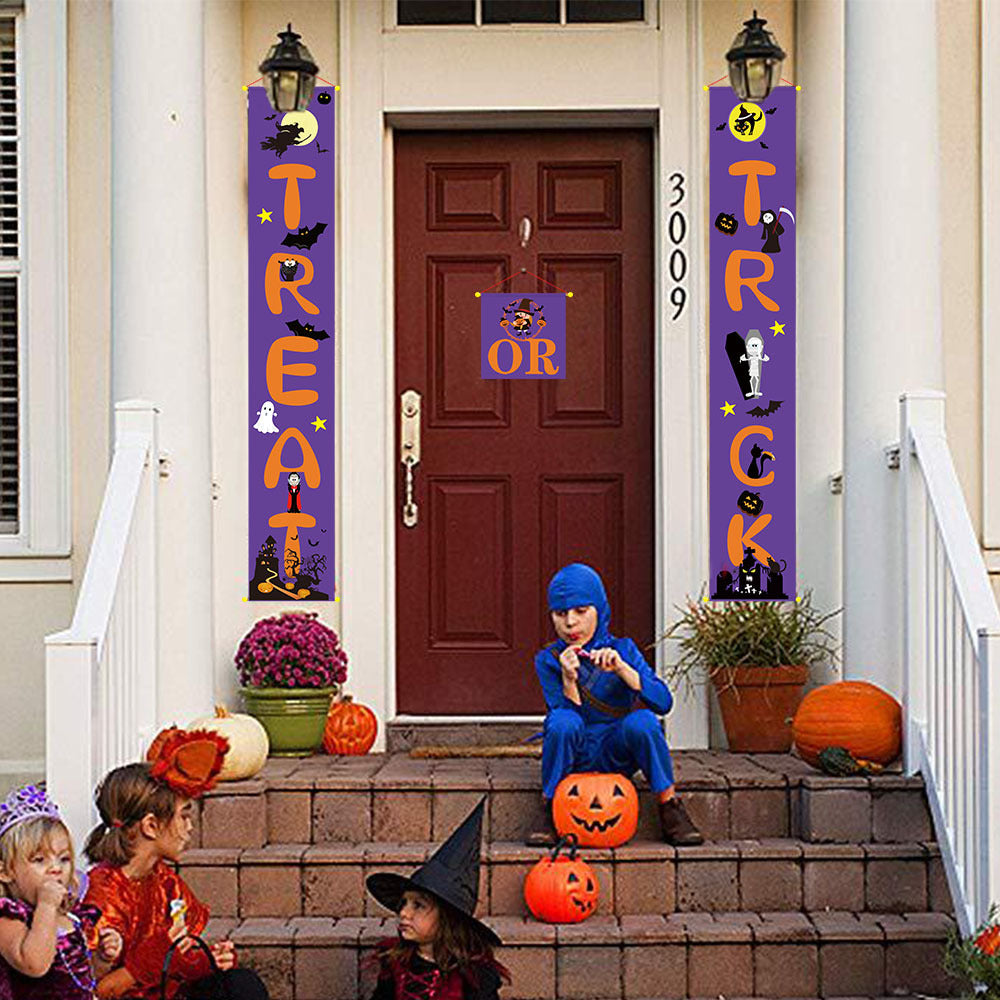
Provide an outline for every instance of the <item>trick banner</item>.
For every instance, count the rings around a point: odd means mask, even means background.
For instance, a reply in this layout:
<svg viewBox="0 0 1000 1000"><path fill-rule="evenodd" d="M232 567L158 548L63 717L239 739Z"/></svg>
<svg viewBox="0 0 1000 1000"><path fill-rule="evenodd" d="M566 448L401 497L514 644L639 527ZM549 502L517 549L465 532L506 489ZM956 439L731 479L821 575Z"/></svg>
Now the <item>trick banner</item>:
<svg viewBox="0 0 1000 1000"><path fill-rule="evenodd" d="M739 100L729 86L710 89L709 294L709 360L710 552L713 599L794 599L796 590L795 417L795 247L796 89L778 87L760 104Z"/></svg>
<svg viewBox="0 0 1000 1000"><path fill-rule="evenodd" d="M249 408L248 419L249 600L335 600L334 379L334 87L316 88L309 110L277 114L268 102L263 86L248 89L248 130Z"/></svg>

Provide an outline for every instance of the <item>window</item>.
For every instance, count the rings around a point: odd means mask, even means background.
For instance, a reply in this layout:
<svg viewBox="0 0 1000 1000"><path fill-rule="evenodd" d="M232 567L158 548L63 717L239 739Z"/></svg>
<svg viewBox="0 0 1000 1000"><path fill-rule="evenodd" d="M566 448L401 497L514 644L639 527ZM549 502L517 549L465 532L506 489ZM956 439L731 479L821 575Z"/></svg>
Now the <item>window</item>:
<svg viewBox="0 0 1000 1000"><path fill-rule="evenodd" d="M397 0L397 25L462 25L477 26L495 24L552 24L645 22L645 0Z"/></svg>
<svg viewBox="0 0 1000 1000"><path fill-rule="evenodd" d="M69 580L70 524L68 440L67 238L66 129L66 0L37 0L26 5L0 0L0 582Z"/></svg>

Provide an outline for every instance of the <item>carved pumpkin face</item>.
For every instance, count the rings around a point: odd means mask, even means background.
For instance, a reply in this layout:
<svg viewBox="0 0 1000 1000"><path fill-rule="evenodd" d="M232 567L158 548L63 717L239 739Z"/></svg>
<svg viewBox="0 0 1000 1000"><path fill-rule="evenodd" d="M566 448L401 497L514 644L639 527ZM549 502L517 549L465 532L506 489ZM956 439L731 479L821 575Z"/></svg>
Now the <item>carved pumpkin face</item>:
<svg viewBox="0 0 1000 1000"><path fill-rule="evenodd" d="M763 508L763 502L759 493L747 491L743 491L738 498L738 507L740 510L755 516L761 512Z"/></svg>
<svg viewBox="0 0 1000 1000"><path fill-rule="evenodd" d="M618 774L594 773L569 774L558 786L552 804L554 825L561 836L573 833L577 835L581 846L609 848L623 845L635 834L638 818L638 798L634 787L628 779Z"/></svg>
<svg viewBox="0 0 1000 1000"><path fill-rule="evenodd" d="M719 213L715 221L715 227L721 232L726 235L732 235L736 233L738 226L738 222L734 215L727 213Z"/></svg>
<svg viewBox="0 0 1000 1000"><path fill-rule="evenodd" d="M575 836L572 840L563 837L548 857L543 858L529 871L524 884L524 899L535 919L551 923L579 923L596 911L599 895L599 885L593 869L585 862L576 857ZM571 846L569 855L560 854L568 840Z"/></svg>

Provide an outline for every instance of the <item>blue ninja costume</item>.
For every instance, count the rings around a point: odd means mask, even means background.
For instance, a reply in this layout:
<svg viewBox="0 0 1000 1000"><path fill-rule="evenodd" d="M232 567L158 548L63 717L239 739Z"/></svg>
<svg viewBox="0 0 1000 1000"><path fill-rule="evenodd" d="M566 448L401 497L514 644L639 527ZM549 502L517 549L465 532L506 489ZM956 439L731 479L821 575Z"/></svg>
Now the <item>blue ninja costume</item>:
<svg viewBox="0 0 1000 1000"><path fill-rule="evenodd" d="M669 713L674 699L664 682L657 677L632 639L614 637L609 631L610 607L600 575L588 565L573 563L556 572L548 587L548 602L550 612L591 605L597 609L598 621L594 636L583 646L584 651L610 646L640 675L641 691L635 692L615 674L600 669L581 656L578 677L581 705L577 705L564 695L559 656L568 644L560 639L539 651L534 661L548 709L544 727L542 765L543 795L553 799L557 785L568 773L588 771L615 772L629 777L638 769L644 773L654 794L662 792L674 784L671 756L658 717Z"/></svg>

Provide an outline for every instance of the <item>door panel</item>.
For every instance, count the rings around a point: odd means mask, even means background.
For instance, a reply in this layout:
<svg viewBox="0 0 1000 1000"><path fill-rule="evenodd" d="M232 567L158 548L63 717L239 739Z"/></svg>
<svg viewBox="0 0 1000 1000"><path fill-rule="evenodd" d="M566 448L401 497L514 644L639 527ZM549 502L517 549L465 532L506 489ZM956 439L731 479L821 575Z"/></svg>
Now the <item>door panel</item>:
<svg viewBox="0 0 1000 1000"><path fill-rule="evenodd" d="M421 460L415 471L414 496L419 512L415 528L401 523L406 477L397 465L397 706L404 714L535 714L544 708L531 662L535 651L552 637L543 592L551 573L569 560L587 561L602 573L613 605L613 630L645 642L652 638L654 588L652 176L652 136L640 130L566 132L397 132L395 154L396 397L409 388L422 394ZM567 372L561 380L483 380L479 373L479 301L474 295L514 273L518 277L498 287L513 297L552 289L520 268L575 293L567 302ZM531 237L522 248L521 219L530 219Z"/></svg>

